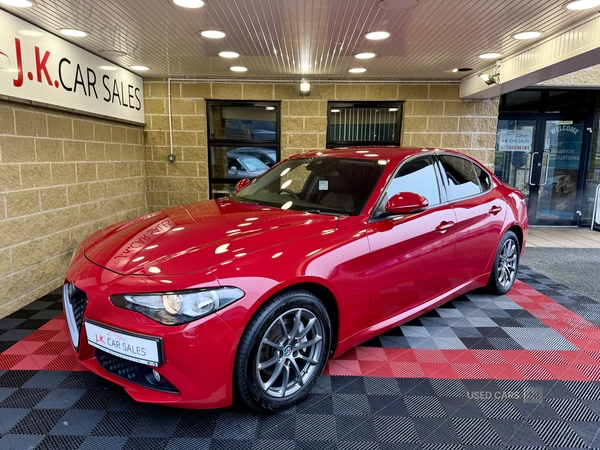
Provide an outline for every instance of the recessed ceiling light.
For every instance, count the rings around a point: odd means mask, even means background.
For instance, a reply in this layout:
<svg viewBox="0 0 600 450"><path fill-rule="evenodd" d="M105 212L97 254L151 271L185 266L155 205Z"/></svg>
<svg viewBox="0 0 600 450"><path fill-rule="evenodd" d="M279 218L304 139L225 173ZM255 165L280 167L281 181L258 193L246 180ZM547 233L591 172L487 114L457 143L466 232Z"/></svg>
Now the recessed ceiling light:
<svg viewBox="0 0 600 450"><path fill-rule="evenodd" d="M355 58L362 59L368 59L373 58L377 55L374 53L367 52L363 53L354 54Z"/></svg>
<svg viewBox="0 0 600 450"><path fill-rule="evenodd" d="M541 36L542 33L537 31L529 31L527 32L523 32L513 35L513 38L519 40L523 40L534 39L540 36Z"/></svg>
<svg viewBox="0 0 600 450"><path fill-rule="evenodd" d="M103 49L105 50L99 50L99 52L102 56L113 57L122 57L127 55L127 53L123 51L117 50Z"/></svg>
<svg viewBox="0 0 600 450"><path fill-rule="evenodd" d="M390 107L389 109L388 107L388 112L396 112L400 109L397 107Z"/></svg>
<svg viewBox="0 0 600 450"><path fill-rule="evenodd" d="M203 6L204 6L204 1L200 0L173 0L173 3L179 6L186 8L199 8Z"/></svg>
<svg viewBox="0 0 600 450"><path fill-rule="evenodd" d="M576 11L584 10L596 7L600 5L600 0L580 0L576 1L570 2L565 5L565 8L569 10Z"/></svg>
<svg viewBox="0 0 600 450"><path fill-rule="evenodd" d="M0 4L16 7L22 7L26 8L28 7L32 7L34 3L32 1L24 0L0 0Z"/></svg>
<svg viewBox="0 0 600 450"><path fill-rule="evenodd" d="M268 112L269 111L275 110L275 107L273 106L268 106L265 108ZM246 220L248 220L247 218Z"/></svg>
<svg viewBox="0 0 600 450"><path fill-rule="evenodd" d="M340 109L331 109L330 112L333 113L339 113L340 111Z"/></svg>
<svg viewBox="0 0 600 450"><path fill-rule="evenodd" d="M491 59L498 58L502 55L499 53L485 53L487 54L483 54L479 55L479 58L484 59Z"/></svg>
<svg viewBox="0 0 600 450"><path fill-rule="evenodd" d="M351 73L361 73L366 72L366 68L352 68L348 70Z"/></svg>
<svg viewBox="0 0 600 450"><path fill-rule="evenodd" d="M200 33L203 37L214 39L218 39L223 38L226 36L223 32L216 30L205 30Z"/></svg>
<svg viewBox="0 0 600 450"><path fill-rule="evenodd" d="M244 72L248 70L246 67L240 66L233 66L229 69L235 72Z"/></svg>
<svg viewBox="0 0 600 450"><path fill-rule="evenodd" d="M135 66L131 66L131 69L138 71L145 71L149 70L149 68L145 66L137 65L133 65Z"/></svg>
<svg viewBox="0 0 600 450"><path fill-rule="evenodd" d="M390 35L390 33L385 31L373 31L375 32L370 32L365 35L365 38L371 40L380 40L388 38Z"/></svg>
<svg viewBox="0 0 600 450"><path fill-rule="evenodd" d="M471 71L474 69L467 67L463 67L459 68L455 68L451 70L445 70L444 73L451 73L466 72Z"/></svg>
<svg viewBox="0 0 600 450"><path fill-rule="evenodd" d="M99 66L99 68L105 70L110 71L114 71L118 70L118 68L114 66L110 66L104 65L103 66Z"/></svg>
<svg viewBox="0 0 600 450"><path fill-rule="evenodd" d="M60 33L67 36L74 37L83 37L87 36L87 33L81 30L71 29L59 29Z"/></svg>
<svg viewBox="0 0 600 450"><path fill-rule="evenodd" d="M219 53L219 56L226 58L235 58L239 57L239 54L235 52L231 51L223 51Z"/></svg>
<svg viewBox="0 0 600 450"><path fill-rule="evenodd" d="M19 34L30 37L40 37L45 35L41 32L33 30L24 29L18 31Z"/></svg>

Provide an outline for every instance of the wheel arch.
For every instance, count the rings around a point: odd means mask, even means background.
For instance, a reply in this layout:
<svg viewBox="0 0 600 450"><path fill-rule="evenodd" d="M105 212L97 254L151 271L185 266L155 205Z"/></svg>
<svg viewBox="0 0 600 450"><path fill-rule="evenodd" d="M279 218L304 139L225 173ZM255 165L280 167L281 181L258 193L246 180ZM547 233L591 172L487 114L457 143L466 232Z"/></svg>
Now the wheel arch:
<svg viewBox="0 0 600 450"><path fill-rule="evenodd" d="M281 292L292 290L301 289L309 292L316 296L323 304L327 311L330 321L332 330L330 355L334 354L338 343L339 325L339 309L337 301L333 293L326 287L320 284L312 282L304 282L288 286L274 294L271 298Z"/></svg>
<svg viewBox="0 0 600 450"><path fill-rule="evenodd" d="M522 252L524 244L524 233L521 227L515 224L510 227L507 231L512 231L516 236L518 240L520 253L521 252Z"/></svg>

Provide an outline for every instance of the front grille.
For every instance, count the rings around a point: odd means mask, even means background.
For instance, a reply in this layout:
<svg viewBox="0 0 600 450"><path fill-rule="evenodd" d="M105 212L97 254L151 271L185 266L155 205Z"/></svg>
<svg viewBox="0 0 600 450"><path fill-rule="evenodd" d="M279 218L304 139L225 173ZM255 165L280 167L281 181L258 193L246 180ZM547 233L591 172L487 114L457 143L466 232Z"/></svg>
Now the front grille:
<svg viewBox="0 0 600 450"><path fill-rule="evenodd" d="M140 364L120 358L100 350L97 350L96 356L98 361L104 369L120 377L130 380L134 379L137 375Z"/></svg>
<svg viewBox="0 0 600 450"><path fill-rule="evenodd" d="M85 308L87 304L87 297L84 291L77 289L75 286L73 289L73 294L69 298L70 303L72 307L73 313L77 327L79 333L81 333L82 323L83 325L83 319Z"/></svg>
<svg viewBox="0 0 600 450"><path fill-rule="evenodd" d="M158 383L151 372L153 368L146 365L124 359L98 349L96 349L96 358L100 365L107 371L119 377L141 386L152 389L169 393L179 394L179 391L169 382L163 376Z"/></svg>
<svg viewBox="0 0 600 450"><path fill-rule="evenodd" d="M81 332L83 321L84 313L87 303L87 298L86 293L73 285L73 283L66 283L63 288L63 304L72 341L76 351L79 351L79 339Z"/></svg>

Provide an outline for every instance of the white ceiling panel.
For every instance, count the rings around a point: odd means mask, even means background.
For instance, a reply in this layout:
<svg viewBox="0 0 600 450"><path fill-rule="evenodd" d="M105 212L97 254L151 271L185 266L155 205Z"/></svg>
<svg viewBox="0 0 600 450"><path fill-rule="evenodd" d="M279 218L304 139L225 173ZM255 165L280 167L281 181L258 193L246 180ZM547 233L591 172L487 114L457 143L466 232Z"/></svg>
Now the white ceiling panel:
<svg viewBox="0 0 600 450"><path fill-rule="evenodd" d="M144 65L151 69L140 74L145 77L177 77L215 79L322 80L461 80L489 66L491 62L477 58L480 53L499 52L505 59L598 15L599 8L577 12L565 10L565 0L389 0L387 4L414 6L401 10L386 10L379 7L380 0L208 0L200 9L184 9L173 4L171 0L36 0L32 8L1 8L53 33L62 28L78 28L90 33L84 38L67 38L72 42L96 54L103 50L121 50L127 56L106 58L121 66ZM535 41L517 41L511 37L515 33L530 30L542 31L543 35ZM363 34L375 30L386 30L392 37L381 41L368 41ZM198 32L214 28L227 34L225 38L217 40L202 38ZM217 56L223 50L234 51L242 55L234 60ZM373 52L378 56L368 60L357 60L353 55L361 52ZM234 65L246 66L249 71L239 74L228 69ZM351 67L364 67L368 71L358 75L347 72ZM452 73L451 68L472 67L473 72Z"/></svg>

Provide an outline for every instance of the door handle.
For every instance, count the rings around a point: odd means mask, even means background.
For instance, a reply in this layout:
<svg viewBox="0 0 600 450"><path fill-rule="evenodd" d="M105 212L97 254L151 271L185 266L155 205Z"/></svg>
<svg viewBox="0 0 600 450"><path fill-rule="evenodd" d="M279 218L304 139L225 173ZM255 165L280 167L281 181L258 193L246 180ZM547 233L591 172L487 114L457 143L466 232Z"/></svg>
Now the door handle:
<svg viewBox="0 0 600 450"><path fill-rule="evenodd" d="M442 221L435 229L435 231L439 232L444 233L450 228L455 225L455 222L449 221Z"/></svg>
<svg viewBox="0 0 600 450"><path fill-rule="evenodd" d="M498 206L491 206L493 207L489 210L489 214L496 215L500 212L502 211L502 207Z"/></svg>

